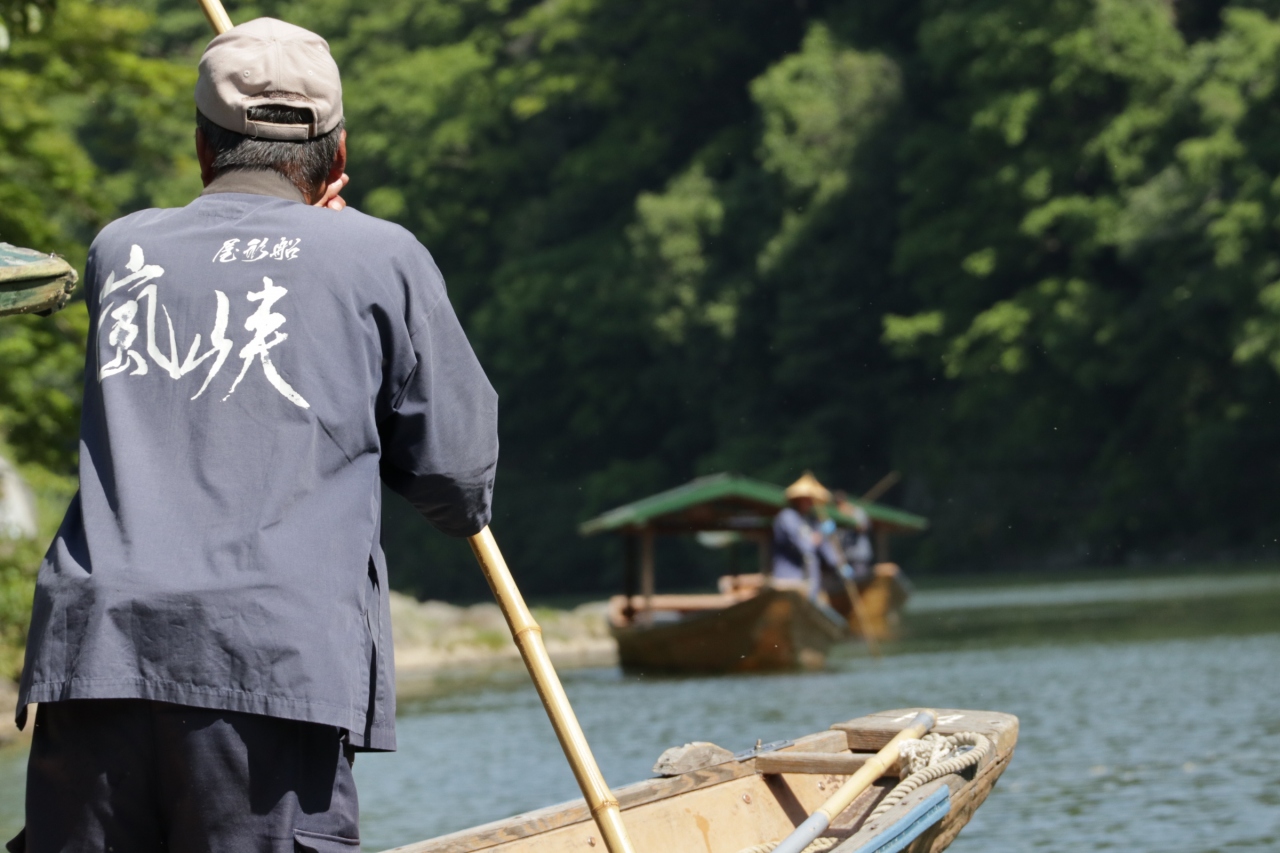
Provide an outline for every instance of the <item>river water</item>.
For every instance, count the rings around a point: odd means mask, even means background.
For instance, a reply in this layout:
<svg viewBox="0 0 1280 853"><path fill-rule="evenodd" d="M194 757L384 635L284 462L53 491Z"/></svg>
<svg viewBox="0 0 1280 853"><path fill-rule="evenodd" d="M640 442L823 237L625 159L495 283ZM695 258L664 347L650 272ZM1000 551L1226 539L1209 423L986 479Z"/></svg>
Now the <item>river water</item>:
<svg viewBox="0 0 1280 853"><path fill-rule="evenodd" d="M1023 725L1013 764L951 850L961 853L1020 853L1032 850L1121 850L1133 853L1275 853L1280 847L1280 571L1243 574L1222 573L1064 583L1005 583L919 591L909 603L903 638L875 659L860 645L843 646L821 673L703 678L648 678L622 674L612 667L563 672L564 683L607 780L616 786L647 777L663 749L693 740L709 740L732 750L824 729L832 723L875 711L914 706L986 709L1018 714ZM576 797L575 784L534 693L522 671L501 671L418 682L401 705L398 754L361 756L355 767L362 803L364 850L380 850ZM23 752L13 747L0 755L0 831L20 825Z"/></svg>

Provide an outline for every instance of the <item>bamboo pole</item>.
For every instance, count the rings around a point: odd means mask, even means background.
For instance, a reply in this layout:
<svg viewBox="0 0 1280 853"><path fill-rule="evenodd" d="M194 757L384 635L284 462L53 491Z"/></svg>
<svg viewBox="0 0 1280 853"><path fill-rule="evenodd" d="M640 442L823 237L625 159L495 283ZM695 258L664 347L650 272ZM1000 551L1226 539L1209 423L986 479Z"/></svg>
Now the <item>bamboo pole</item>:
<svg viewBox="0 0 1280 853"><path fill-rule="evenodd" d="M880 657L880 650L878 640L873 634L866 609L855 581L841 577L847 595L850 599L852 614L864 639L873 657Z"/></svg>
<svg viewBox="0 0 1280 853"><path fill-rule="evenodd" d="M654 533L652 528L646 528L641 535L641 592L643 600L643 611L640 620L645 624L652 624L653 618L653 598L655 591Z"/></svg>
<svg viewBox="0 0 1280 853"><path fill-rule="evenodd" d="M861 501L866 502L874 502L881 496L900 481L901 476L899 471L894 470L888 473L861 497Z"/></svg>
<svg viewBox="0 0 1280 853"><path fill-rule="evenodd" d="M609 853L635 853L622 820L619 803L604 780L545 647L540 628L530 613L490 530L487 526L468 540L511 630L512 635L530 674ZM199 0L212 28L220 35L234 26L220 0Z"/></svg>
<svg viewBox="0 0 1280 853"><path fill-rule="evenodd" d="M850 600L851 616L856 623L873 657L880 657L880 650L877 638L873 636L865 606L855 581L841 575L840 579ZM843 556L843 548L839 540L839 532L833 532L827 536L828 545L838 554Z"/></svg>
<svg viewBox="0 0 1280 853"><path fill-rule="evenodd" d="M220 0L199 0L206 17L216 33L221 34L232 28L232 23Z"/></svg>
<svg viewBox="0 0 1280 853"><path fill-rule="evenodd" d="M630 853L634 851L622 821L619 803L608 787L596 763L543 643L541 630L529 612L490 530L486 528L468 540L493 591L552 723L553 727L610 853Z"/></svg>
<svg viewBox="0 0 1280 853"><path fill-rule="evenodd" d="M828 800L775 848L773 853L800 853L826 830L832 820L842 812L864 791L898 761L900 744L903 740L920 738L935 725L936 717L932 711L922 711L880 751L849 778Z"/></svg>

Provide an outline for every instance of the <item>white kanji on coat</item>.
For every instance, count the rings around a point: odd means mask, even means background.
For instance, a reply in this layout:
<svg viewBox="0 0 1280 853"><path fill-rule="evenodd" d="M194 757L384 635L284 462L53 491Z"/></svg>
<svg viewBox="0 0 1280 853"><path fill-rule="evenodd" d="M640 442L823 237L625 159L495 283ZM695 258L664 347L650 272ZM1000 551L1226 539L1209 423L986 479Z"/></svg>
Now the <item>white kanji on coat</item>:
<svg viewBox="0 0 1280 853"><path fill-rule="evenodd" d="M256 358L260 363L265 376L272 386L288 400L301 408L308 409L310 404L289 385L272 363L269 351L287 339L287 333L279 331L287 317L272 310L276 302L288 293L288 289L274 284L271 278L263 277L263 290L247 293L247 300L261 303L245 323L245 329L254 333L254 338L237 353L242 360L241 370L224 400L232 395Z"/></svg>
<svg viewBox="0 0 1280 853"><path fill-rule="evenodd" d="M174 327L168 309L161 304L160 309L164 312L168 335L168 354L160 349L156 332L157 306L156 285L149 285L139 293L138 299L147 298L147 351L153 361L173 379L180 379L213 356L214 361L201 388L191 399L196 399L205 391L211 381L218 373L233 347L233 343L225 335L229 317L229 300L223 291L214 290L216 303L214 327L209 338L210 348L202 354L196 355L203 337L199 334L195 335L184 359L180 359Z"/></svg>
<svg viewBox="0 0 1280 853"><path fill-rule="evenodd" d="M98 372L99 381L105 378L122 372L134 366L131 375L146 375L148 368L145 358L131 348L140 330L133 322L137 315L139 306L136 299L128 299L117 307L114 303L105 305L99 317L100 331L108 316L114 321L108 333L108 343L117 349L114 358L101 365ZM113 292L125 287L132 290L164 275L164 269L157 265L146 264L143 250L136 244L131 247L129 259L125 266L129 275L120 280L116 280L114 271L109 274L103 285L102 294L103 299Z"/></svg>
<svg viewBox="0 0 1280 853"><path fill-rule="evenodd" d="M115 357L100 366L98 373L99 381L126 370L131 366L135 366L132 375L146 375L148 368L145 359L131 348L139 332L139 327L133 322L136 317L139 303L131 298L118 307L108 306L99 322L100 326L108 314L114 322L108 334L108 343L116 349Z"/></svg>
<svg viewBox="0 0 1280 853"><path fill-rule="evenodd" d="M268 257L271 251L267 248L268 238L258 238L249 240L248 244L241 254L241 260L245 262L256 262Z"/></svg>
<svg viewBox="0 0 1280 853"><path fill-rule="evenodd" d="M195 335L184 358L180 357L176 333L168 309L159 303L157 286L153 281L164 276L165 270L158 265L146 263L142 248L134 244L125 268L131 274L117 281L113 272L108 275L102 291L105 304L99 322L100 330L109 316L114 322L107 334L108 344L116 348L115 357L100 366L99 380L135 367L129 375L146 375L149 369L147 360L132 347L141 330L136 323L141 301L147 302L145 351L170 378L178 380L211 358L214 360L201 388L191 399L199 397L218 373L234 345L225 335L229 317L229 300L223 291L215 290L215 322L209 339L210 349L197 355L203 337L199 334ZM156 329L158 312L163 312L167 331L168 353L162 351ZM124 288L132 291L141 288L135 296L118 305L107 300L113 292Z"/></svg>
<svg viewBox="0 0 1280 853"><path fill-rule="evenodd" d="M237 244L241 241L237 238L227 239L215 254L212 262L219 263L228 263L237 261Z"/></svg>
<svg viewBox="0 0 1280 853"><path fill-rule="evenodd" d="M298 257L300 250L298 247L302 238L295 238L291 239L282 237L273 247L271 251L271 258L277 260L292 260Z"/></svg>

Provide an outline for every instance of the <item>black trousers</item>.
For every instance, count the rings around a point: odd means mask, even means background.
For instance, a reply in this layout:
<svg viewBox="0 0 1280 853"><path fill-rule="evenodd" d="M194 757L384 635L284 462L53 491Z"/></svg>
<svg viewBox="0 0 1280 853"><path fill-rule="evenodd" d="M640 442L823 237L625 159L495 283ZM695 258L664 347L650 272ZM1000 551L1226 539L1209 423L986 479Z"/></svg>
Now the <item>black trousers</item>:
<svg viewBox="0 0 1280 853"><path fill-rule="evenodd" d="M352 757L338 728L241 713L194 708L141 700L81 700L42 704L38 707L28 768L25 830L7 846L16 853L358 853L358 802L351 770Z"/></svg>

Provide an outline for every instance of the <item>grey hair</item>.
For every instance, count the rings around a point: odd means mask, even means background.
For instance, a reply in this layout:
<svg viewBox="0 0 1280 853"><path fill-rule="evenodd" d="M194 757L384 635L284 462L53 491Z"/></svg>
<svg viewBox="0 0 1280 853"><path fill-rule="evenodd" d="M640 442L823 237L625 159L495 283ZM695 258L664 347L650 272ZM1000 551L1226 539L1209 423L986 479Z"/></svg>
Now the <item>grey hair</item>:
<svg viewBox="0 0 1280 853"><path fill-rule="evenodd" d="M213 168L219 173L241 170L273 170L285 175L304 195L314 195L328 175L338 153L344 122L322 136L303 141L286 141L252 137L226 129L213 123L197 109L196 121L214 155ZM248 118L255 121L288 124L307 124L313 120L310 109L270 105L249 108Z"/></svg>

